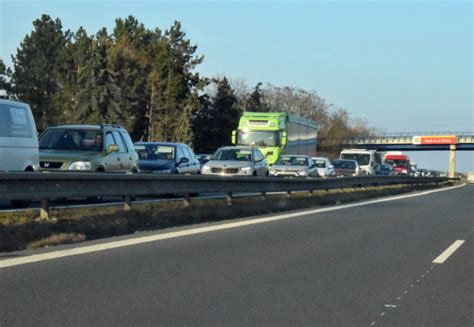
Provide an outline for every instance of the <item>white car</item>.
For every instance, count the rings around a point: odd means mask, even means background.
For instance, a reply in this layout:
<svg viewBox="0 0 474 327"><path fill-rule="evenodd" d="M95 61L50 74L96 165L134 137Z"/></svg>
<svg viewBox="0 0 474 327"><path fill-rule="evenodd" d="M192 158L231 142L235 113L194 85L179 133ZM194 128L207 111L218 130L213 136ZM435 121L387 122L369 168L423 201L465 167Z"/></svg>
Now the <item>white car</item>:
<svg viewBox="0 0 474 327"><path fill-rule="evenodd" d="M204 166L202 167L201 172L202 175L218 175L223 176L227 175L246 176L267 176L269 170L267 162L259 149L254 147L240 146L230 146L219 148L216 152Z"/></svg>
<svg viewBox="0 0 474 327"><path fill-rule="evenodd" d="M21 102L0 99L0 171L35 171L39 170L39 155L37 131L34 119L29 105Z"/></svg>
<svg viewBox="0 0 474 327"><path fill-rule="evenodd" d="M312 157L313 162L315 163L318 171L318 173L322 178L331 177L335 177L336 175L335 169L334 167L328 158L324 157Z"/></svg>
<svg viewBox="0 0 474 327"><path fill-rule="evenodd" d="M303 155L282 155L275 163L270 169L270 176L280 177L319 177L317 168L313 161L312 161L310 157Z"/></svg>

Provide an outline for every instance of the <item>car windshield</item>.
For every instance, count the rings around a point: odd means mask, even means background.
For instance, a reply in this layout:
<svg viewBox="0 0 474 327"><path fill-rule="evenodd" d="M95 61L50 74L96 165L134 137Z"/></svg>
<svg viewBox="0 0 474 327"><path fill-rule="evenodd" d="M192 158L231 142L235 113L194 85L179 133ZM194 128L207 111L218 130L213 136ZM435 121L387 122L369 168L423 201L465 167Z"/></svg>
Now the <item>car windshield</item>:
<svg viewBox="0 0 474 327"><path fill-rule="evenodd" d="M238 139L237 141L239 145L249 145L264 146L279 146L279 131L250 131L246 132L242 131L238 131Z"/></svg>
<svg viewBox="0 0 474 327"><path fill-rule="evenodd" d="M140 160L174 160L176 151L174 146L169 145L149 144L136 144L135 149L138 154Z"/></svg>
<svg viewBox="0 0 474 327"><path fill-rule="evenodd" d="M280 157L275 164L275 165L294 166L309 166L309 163L308 158L304 157Z"/></svg>
<svg viewBox="0 0 474 327"><path fill-rule="evenodd" d="M348 159L357 161L359 165L369 165L370 163L370 156L369 154L359 153L344 153L341 155L341 159Z"/></svg>
<svg viewBox="0 0 474 327"><path fill-rule="evenodd" d="M42 149L66 150L81 151L101 151L103 144L102 132L99 130L73 129L49 129L40 137L39 144L39 148Z"/></svg>
<svg viewBox="0 0 474 327"><path fill-rule="evenodd" d="M237 149L222 149L217 152L212 158L212 160L223 161L252 161L251 150Z"/></svg>
<svg viewBox="0 0 474 327"><path fill-rule="evenodd" d="M335 160L333 163L334 167L337 169L355 169L356 167L356 165L354 161L344 160Z"/></svg>
<svg viewBox="0 0 474 327"><path fill-rule="evenodd" d="M317 167L320 168L326 168L326 161L321 159L314 159L314 161Z"/></svg>
<svg viewBox="0 0 474 327"><path fill-rule="evenodd" d="M391 166L387 165L382 165L381 168L382 171L391 171Z"/></svg>

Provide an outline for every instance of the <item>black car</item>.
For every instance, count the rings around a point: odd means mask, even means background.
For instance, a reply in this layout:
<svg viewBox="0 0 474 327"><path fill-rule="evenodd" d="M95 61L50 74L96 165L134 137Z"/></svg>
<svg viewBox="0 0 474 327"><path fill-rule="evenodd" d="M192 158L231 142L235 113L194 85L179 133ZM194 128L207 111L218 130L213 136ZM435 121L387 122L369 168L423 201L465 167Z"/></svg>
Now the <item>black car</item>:
<svg viewBox="0 0 474 327"><path fill-rule="evenodd" d="M151 142L138 142L134 145L139 157L138 165L141 172L168 174L200 174L200 163L191 148L185 144L179 143Z"/></svg>

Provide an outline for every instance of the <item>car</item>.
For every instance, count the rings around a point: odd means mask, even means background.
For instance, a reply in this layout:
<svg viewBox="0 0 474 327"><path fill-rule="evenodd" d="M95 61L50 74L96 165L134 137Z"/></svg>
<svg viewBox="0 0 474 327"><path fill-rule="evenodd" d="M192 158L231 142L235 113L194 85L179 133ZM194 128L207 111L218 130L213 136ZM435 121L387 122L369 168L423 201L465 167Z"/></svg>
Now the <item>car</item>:
<svg viewBox="0 0 474 327"><path fill-rule="evenodd" d="M139 157L138 165L141 172L151 173L172 174L200 174L200 163L193 151L188 145L181 143L159 142L137 142L134 145Z"/></svg>
<svg viewBox="0 0 474 327"><path fill-rule="evenodd" d="M138 155L135 150L133 143L127 131L120 125L104 124L102 125L64 125L53 127L46 129L39 139L40 159L40 164L41 170L48 171L77 171L100 172L138 172Z"/></svg>
<svg viewBox="0 0 474 327"><path fill-rule="evenodd" d="M39 156L37 132L35 122L29 104L20 102L1 98L0 103L0 171L39 171Z"/></svg>
<svg viewBox="0 0 474 327"><path fill-rule="evenodd" d="M336 177L357 176L364 175L364 171L360 169L358 162L356 160L346 159L338 159L332 161L335 171Z"/></svg>
<svg viewBox="0 0 474 327"><path fill-rule="evenodd" d="M334 167L329 159L325 157L313 157L311 158L316 165L318 170L318 174L322 177L325 178L330 177L334 177L335 175L335 171Z"/></svg>
<svg viewBox="0 0 474 327"><path fill-rule="evenodd" d="M282 155L275 163L270 169L270 176L274 176L276 177L280 176L295 177L319 177L317 166L309 156L303 155Z"/></svg>
<svg viewBox="0 0 474 327"><path fill-rule="evenodd" d="M197 154L196 156L200 163L202 169L203 166L209 161L212 156L212 154Z"/></svg>
<svg viewBox="0 0 474 327"><path fill-rule="evenodd" d="M388 164L382 164L376 174L376 175L387 176L391 176L395 175L395 172L392 166Z"/></svg>
<svg viewBox="0 0 474 327"><path fill-rule="evenodd" d="M248 176L267 176L269 172L268 164L260 150L256 147L238 146L226 146L218 149L208 162L203 167L201 171L202 175L225 175Z"/></svg>

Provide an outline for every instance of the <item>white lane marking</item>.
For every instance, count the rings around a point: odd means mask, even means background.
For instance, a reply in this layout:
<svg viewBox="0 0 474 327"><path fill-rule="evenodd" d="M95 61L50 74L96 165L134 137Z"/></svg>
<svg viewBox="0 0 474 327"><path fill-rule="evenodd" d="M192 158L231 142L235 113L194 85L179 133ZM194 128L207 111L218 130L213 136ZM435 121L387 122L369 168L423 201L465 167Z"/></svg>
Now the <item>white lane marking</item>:
<svg viewBox="0 0 474 327"><path fill-rule="evenodd" d="M102 251L152 242L169 239L193 235L246 226L293 218L315 214L374 204L415 197L451 190L465 185L461 185L448 188L427 191L414 194L390 197L382 199L372 200L362 202L303 211L287 214L283 214L269 217L252 219L229 223L205 227L200 227L181 231L164 233L156 235L146 236L124 240L86 246L40 254L36 254L23 257L0 260L0 268L4 268L9 267L42 261L55 259L77 255Z"/></svg>
<svg viewBox="0 0 474 327"><path fill-rule="evenodd" d="M450 246L441 254L434 260L433 259L433 263L441 264L445 262L465 241L463 240L457 240Z"/></svg>

